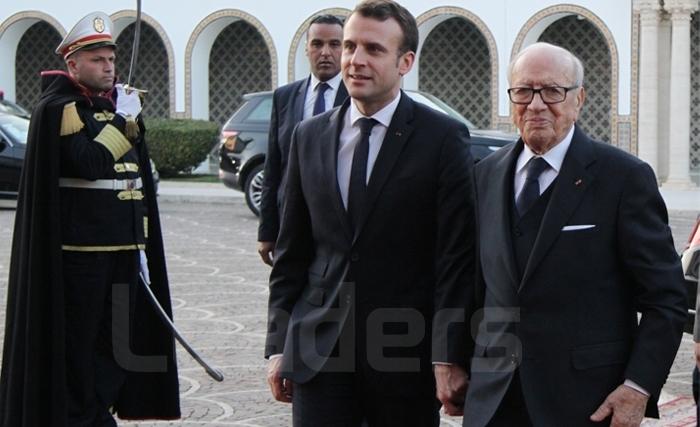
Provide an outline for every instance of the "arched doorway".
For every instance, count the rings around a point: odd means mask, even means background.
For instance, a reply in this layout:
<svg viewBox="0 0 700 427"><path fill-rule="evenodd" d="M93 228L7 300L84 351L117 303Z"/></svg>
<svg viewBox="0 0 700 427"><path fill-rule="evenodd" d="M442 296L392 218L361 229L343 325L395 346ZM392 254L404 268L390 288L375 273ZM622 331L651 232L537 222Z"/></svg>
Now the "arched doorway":
<svg viewBox="0 0 700 427"><path fill-rule="evenodd" d="M420 52L419 65L419 88L442 99L474 123L478 128L491 128L491 86L491 60L488 44L485 37L475 25L467 20L459 17L454 17L446 20L436 26L427 37Z"/></svg>
<svg viewBox="0 0 700 427"><path fill-rule="evenodd" d="M222 125L242 103L241 95L246 93L267 90L271 90L271 57L270 52L265 41L257 29L249 23L242 20L237 20L224 28L217 37L212 46L209 58L209 119Z"/></svg>
<svg viewBox="0 0 700 427"><path fill-rule="evenodd" d="M31 110L39 99L41 92L41 85L40 72L46 70L65 69L63 61L59 55L54 53L63 38L54 27L43 21L39 21L29 27L18 43L15 60L15 75L16 99L17 103Z"/></svg>
<svg viewBox="0 0 700 427"><path fill-rule="evenodd" d="M148 90L143 107L143 114L147 117L159 117L164 118L169 116L169 106L170 92L167 51L162 40L156 31L148 23L142 22L139 46L137 70L133 77L132 86ZM131 23L117 36L116 69L120 81L127 81L134 38L135 23Z"/></svg>
<svg viewBox="0 0 700 427"><path fill-rule="evenodd" d="M698 182L697 177L700 176L700 12L697 12L692 15L691 26L691 103L690 156L690 165L691 175L696 176L696 182Z"/></svg>

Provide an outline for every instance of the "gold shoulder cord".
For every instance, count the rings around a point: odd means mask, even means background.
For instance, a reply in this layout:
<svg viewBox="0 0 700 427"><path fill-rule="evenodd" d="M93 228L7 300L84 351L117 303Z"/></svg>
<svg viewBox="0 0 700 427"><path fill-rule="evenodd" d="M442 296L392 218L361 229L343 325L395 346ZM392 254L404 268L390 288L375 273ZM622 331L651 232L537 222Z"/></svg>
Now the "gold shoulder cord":
<svg viewBox="0 0 700 427"><path fill-rule="evenodd" d="M76 102L72 102L65 105L63 110L61 122L60 136L65 136L74 134L80 131L84 126L77 111Z"/></svg>

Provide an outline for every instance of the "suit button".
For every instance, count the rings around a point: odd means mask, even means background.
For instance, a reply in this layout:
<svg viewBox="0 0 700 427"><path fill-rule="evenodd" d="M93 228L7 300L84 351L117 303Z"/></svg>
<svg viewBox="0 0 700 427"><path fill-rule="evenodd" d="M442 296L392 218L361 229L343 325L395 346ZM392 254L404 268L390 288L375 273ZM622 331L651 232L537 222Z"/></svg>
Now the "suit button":
<svg viewBox="0 0 700 427"><path fill-rule="evenodd" d="M356 252L351 254L351 261L354 262L355 262L359 261L360 257L358 253L357 254Z"/></svg>
<svg viewBox="0 0 700 427"><path fill-rule="evenodd" d="M514 235L518 237L521 237L523 234L522 230L518 227L515 227L514 230Z"/></svg>

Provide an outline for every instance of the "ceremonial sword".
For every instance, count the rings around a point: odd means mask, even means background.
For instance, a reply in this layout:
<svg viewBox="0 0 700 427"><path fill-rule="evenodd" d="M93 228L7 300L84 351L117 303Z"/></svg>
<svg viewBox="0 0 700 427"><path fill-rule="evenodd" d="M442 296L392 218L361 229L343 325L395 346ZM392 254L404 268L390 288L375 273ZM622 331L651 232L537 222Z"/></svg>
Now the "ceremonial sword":
<svg viewBox="0 0 700 427"><path fill-rule="evenodd" d="M136 13L134 33L130 63L128 76L127 78L126 85L129 89L131 87L132 79L137 62L139 46L140 44L141 20L141 0L136 0Z"/></svg>
<svg viewBox="0 0 700 427"><path fill-rule="evenodd" d="M198 364L204 368L208 375L217 381L221 382L224 378L223 374L217 369L208 364L189 344L180 333L160 304L150 288L150 283L143 270L141 268L139 275L147 296L159 316L168 328L177 341L181 344L190 355Z"/></svg>
<svg viewBox="0 0 700 427"><path fill-rule="evenodd" d="M217 369L208 364L189 344L180 333L160 304L150 288L150 281L148 275L144 271L144 266L147 272L147 266L142 265L139 275L147 296L156 312L175 338L198 364L204 368L208 375L217 381L221 382L224 378L223 374ZM131 87L132 79L134 75L137 62L141 28L141 0L136 0L137 5L134 35L128 76L125 88L141 92L147 92L143 90L137 89Z"/></svg>

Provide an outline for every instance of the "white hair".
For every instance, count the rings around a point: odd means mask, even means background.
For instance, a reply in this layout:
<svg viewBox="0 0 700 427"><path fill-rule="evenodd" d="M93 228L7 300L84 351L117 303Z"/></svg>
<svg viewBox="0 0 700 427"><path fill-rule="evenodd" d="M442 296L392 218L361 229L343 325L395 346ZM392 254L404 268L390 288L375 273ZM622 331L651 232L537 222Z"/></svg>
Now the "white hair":
<svg viewBox="0 0 700 427"><path fill-rule="evenodd" d="M509 83L512 82L512 74L515 65L524 54L531 50L544 47L552 48L559 52L562 56L568 58L571 62L571 70L574 78L573 85L576 86L583 86L584 78L584 66L580 59L570 51L559 46L544 42L537 42L524 48L515 55L509 64L508 69L508 79Z"/></svg>

